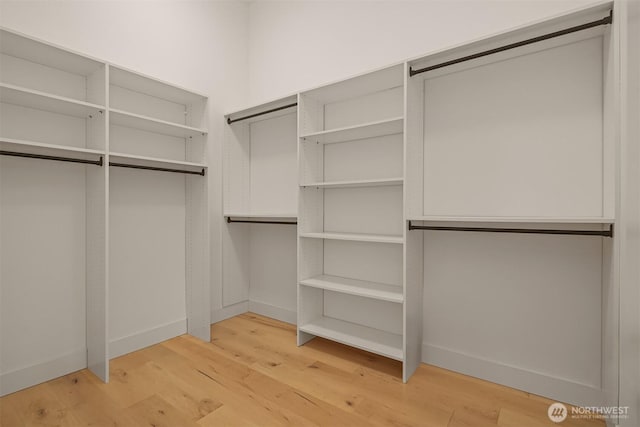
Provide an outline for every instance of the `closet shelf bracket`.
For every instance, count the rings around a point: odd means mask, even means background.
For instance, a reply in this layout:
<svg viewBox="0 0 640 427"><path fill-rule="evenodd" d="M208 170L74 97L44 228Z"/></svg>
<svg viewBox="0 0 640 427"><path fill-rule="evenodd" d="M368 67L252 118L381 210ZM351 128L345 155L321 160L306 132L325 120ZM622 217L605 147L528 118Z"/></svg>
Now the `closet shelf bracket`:
<svg viewBox="0 0 640 427"><path fill-rule="evenodd" d="M453 226L434 226L414 225L412 221L408 221L408 230L415 230L442 231L461 231L476 232L499 233L541 234L560 235L569 235L590 236L607 237L612 238L614 225L610 224L608 230L582 230L560 229L509 228L489 227L475 227Z"/></svg>

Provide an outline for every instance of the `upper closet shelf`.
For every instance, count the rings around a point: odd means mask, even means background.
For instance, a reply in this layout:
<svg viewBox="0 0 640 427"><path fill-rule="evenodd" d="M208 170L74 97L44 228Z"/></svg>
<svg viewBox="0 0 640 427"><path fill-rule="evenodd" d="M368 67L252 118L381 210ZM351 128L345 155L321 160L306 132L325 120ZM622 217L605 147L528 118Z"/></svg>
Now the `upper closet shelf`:
<svg viewBox="0 0 640 427"><path fill-rule="evenodd" d="M85 148L81 147L65 146L53 144L49 144L8 138L0 138L0 150L48 156L72 156L76 158L89 159L94 159L105 154L104 151Z"/></svg>
<svg viewBox="0 0 640 427"><path fill-rule="evenodd" d="M403 244L404 240L402 236L369 234L353 233L325 232L306 232L304 233L300 233L300 237L307 238L354 241L378 243L384 243Z"/></svg>
<svg viewBox="0 0 640 427"><path fill-rule="evenodd" d="M28 89L13 85L4 83L0 83L0 102L35 109L82 118L94 117L103 112L104 107L102 106L68 98Z"/></svg>
<svg viewBox="0 0 640 427"><path fill-rule="evenodd" d="M322 144L328 144L383 136L402 133L403 131L403 117L396 117L394 118L372 122L359 125L327 130L303 135L301 137L303 141L316 142Z"/></svg>
<svg viewBox="0 0 640 427"><path fill-rule="evenodd" d="M398 178L377 179L363 180L339 181L329 182L303 183L299 185L302 187L332 188L349 188L360 187L383 186L387 186L402 185L404 180L404 179L400 177Z"/></svg>
<svg viewBox="0 0 640 427"><path fill-rule="evenodd" d="M388 66L378 70L369 72L330 84L327 84L320 87L302 92L303 96L313 99L323 104L329 104L359 97L397 87L401 87L404 82L404 65L403 63L392 66Z"/></svg>
<svg viewBox="0 0 640 427"><path fill-rule="evenodd" d="M34 40L30 38L18 35L6 30L0 30L0 53L12 56L67 72L85 76L89 76L99 69L104 66L104 63L58 48L47 43Z"/></svg>
<svg viewBox="0 0 640 427"><path fill-rule="evenodd" d="M119 110L110 109L110 120L111 124L132 128L154 133L168 135L183 138L202 136L207 134L207 130L195 128L152 118Z"/></svg>
<svg viewBox="0 0 640 427"><path fill-rule="evenodd" d="M112 85L121 87L147 95L185 105L202 102L206 99L206 96L189 90L174 86L154 78L142 75L119 67L111 66L109 76L111 86Z"/></svg>
<svg viewBox="0 0 640 427"><path fill-rule="evenodd" d="M263 120L275 118L284 115L295 113L297 106L297 96L294 95L259 105L232 112L225 115L227 124L232 124L237 122L244 123L251 123Z"/></svg>

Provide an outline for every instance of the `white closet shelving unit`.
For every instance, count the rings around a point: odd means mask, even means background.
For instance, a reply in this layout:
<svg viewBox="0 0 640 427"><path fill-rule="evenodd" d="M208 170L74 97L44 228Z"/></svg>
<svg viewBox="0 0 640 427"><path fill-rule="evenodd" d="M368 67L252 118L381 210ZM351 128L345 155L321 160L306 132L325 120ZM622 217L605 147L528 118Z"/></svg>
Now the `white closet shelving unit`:
<svg viewBox="0 0 640 427"><path fill-rule="evenodd" d="M413 243L406 240L403 203L404 169L405 68L402 64L301 93L299 97L299 179L300 183L298 261L298 344L302 345L317 335L401 361L404 381L410 377L420 360L419 349L420 311L407 302L415 290L421 289L421 282L409 283L404 273L407 246Z"/></svg>
<svg viewBox="0 0 640 427"><path fill-rule="evenodd" d="M2 236L1 303L0 396L85 367L107 382L109 376L108 359L116 354L144 347L163 333L138 337L134 334L126 335L124 346L111 336L116 322L136 322L136 317L119 306L150 307L145 314L163 312L163 304L149 304L156 278L145 276L144 262L160 259L174 271L172 287L184 298L186 289L186 330L203 339L209 339L208 222L205 146L207 135L205 125L206 97L9 30L0 29L0 232ZM141 243L139 224L159 226L170 216L175 233L165 240L164 229L144 229L158 238ZM167 216L167 205L144 205L137 200L163 201L159 195L173 191L171 213ZM148 251L142 254L125 248L126 258L120 249L128 247ZM161 186L168 181L159 171L171 177L171 188ZM131 331L141 331L142 326L131 324ZM142 301L135 299L149 289ZM156 303L165 297L154 296Z"/></svg>
<svg viewBox="0 0 640 427"><path fill-rule="evenodd" d="M248 310L289 322L294 323L296 314L295 290L296 286L296 245L297 201L297 96L290 96L249 108L235 111L226 115L224 154L224 211L225 223L223 232L223 285L219 304L221 308L214 312L213 319L219 320Z"/></svg>
<svg viewBox="0 0 640 427"><path fill-rule="evenodd" d="M413 234L424 234L424 266L425 300L439 300L441 304L425 304L423 361L502 383L522 389L563 401L586 406L591 402L617 406L617 242L614 227L618 209L616 185L618 171L616 121L618 49L615 28L609 19L613 3L603 3L566 15L409 61L407 88L407 217ZM517 357L504 350L504 365L519 366L523 353L537 355L528 362L538 366L535 373L519 370L517 375L494 363L487 363L502 342L501 335L481 332L471 325L524 337L511 340L521 348ZM525 316L500 320L500 310L525 312L532 305L539 309ZM482 303L501 300L498 313L488 313ZM575 319L590 334L580 334ZM442 324L447 324L451 333L442 333ZM513 323L508 329L499 326L506 321ZM478 344L478 333L486 339ZM476 360L469 354L483 354ZM465 295L476 295L474 302Z"/></svg>
<svg viewBox="0 0 640 427"><path fill-rule="evenodd" d="M572 403L600 402L615 405L617 382L617 241L613 228L618 218L617 182L619 173L616 122L618 52L615 19L611 22L612 2L603 2L576 11L298 94L298 343L302 345L317 335L402 361L404 382L423 361ZM246 171L225 184L225 215L261 218L286 217L281 210L252 211L247 164L249 129L234 131L232 169ZM527 311L531 303L541 310L507 321L499 314L503 309ZM498 332L505 328L519 346L506 347ZM238 249L237 241L225 242L225 255ZM265 105L245 110L245 115L270 108ZM578 333L573 322L579 322L590 334ZM224 292L236 292L229 280Z"/></svg>

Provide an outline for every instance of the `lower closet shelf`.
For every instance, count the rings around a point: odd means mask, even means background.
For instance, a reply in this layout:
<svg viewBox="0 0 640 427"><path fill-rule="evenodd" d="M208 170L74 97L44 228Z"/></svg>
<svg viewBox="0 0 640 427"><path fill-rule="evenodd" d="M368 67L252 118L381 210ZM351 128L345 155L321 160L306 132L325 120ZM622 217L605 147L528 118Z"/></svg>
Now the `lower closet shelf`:
<svg viewBox="0 0 640 427"><path fill-rule="evenodd" d="M320 275L299 281L301 285L353 295L361 296L375 299L397 303L402 303L404 299L402 291L402 287L386 284L346 278L328 275Z"/></svg>
<svg viewBox="0 0 640 427"><path fill-rule="evenodd" d="M397 360L403 361L402 338L401 334L396 334L328 317L322 317L299 327L299 329L304 332L374 353Z"/></svg>

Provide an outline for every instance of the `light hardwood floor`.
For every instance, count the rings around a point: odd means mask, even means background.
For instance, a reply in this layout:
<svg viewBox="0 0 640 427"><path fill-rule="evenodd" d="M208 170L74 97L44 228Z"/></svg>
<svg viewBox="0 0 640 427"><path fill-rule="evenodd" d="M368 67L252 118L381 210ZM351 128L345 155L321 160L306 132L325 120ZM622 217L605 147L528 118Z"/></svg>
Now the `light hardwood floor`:
<svg viewBox="0 0 640 427"><path fill-rule="evenodd" d="M188 336L181 336L111 361L111 381L104 385L86 369L13 394L0 399L0 425L4 427L25 426L135 426L172 427L316 425L321 426L499 426L510 427L563 426L604 426L601 420L568 420L556 425L547 418L548 399L423 364L407 384L401 384L401 363L318 338L299 348L295 345L295 328L291 325L253 314L246 314L212 325L213 343L204 343Z"/></svg>

